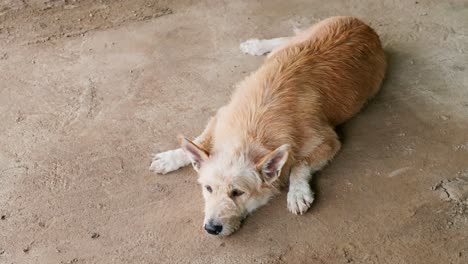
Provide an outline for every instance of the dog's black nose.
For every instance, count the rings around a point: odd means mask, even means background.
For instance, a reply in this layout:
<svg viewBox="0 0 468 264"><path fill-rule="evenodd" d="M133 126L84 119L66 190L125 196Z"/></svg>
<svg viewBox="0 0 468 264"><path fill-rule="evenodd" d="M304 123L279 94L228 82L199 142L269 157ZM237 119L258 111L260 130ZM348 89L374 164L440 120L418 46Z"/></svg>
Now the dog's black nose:
<svg viewBox="0 0 468 264"><path fill-rule="evenodd" d="M210 234L214 235L218 235L222 231L223 227L222 225L215 225L211 223L204 225L204 229Z"/></svg>

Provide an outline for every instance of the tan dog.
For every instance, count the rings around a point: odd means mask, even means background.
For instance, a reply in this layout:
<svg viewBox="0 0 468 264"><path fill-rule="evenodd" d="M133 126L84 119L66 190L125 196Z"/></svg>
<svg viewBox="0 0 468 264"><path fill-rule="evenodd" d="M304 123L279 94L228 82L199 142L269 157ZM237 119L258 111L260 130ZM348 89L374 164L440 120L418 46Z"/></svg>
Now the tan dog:
<svg viewBox="0 0 468 264"><path fill-rule="evenodd" d="M202 134L193 141L179 137L181 148L156 154L151 165L152 170L164 174L191 163L198 172L205 202L205 214L204 227L209 234L227 235L239 228L242 218L269 201L282 184L289 182L287 201L288 209L295 214L301 214L307 211L314 199L314 194L309 184L312 173L320 169L330 161L340 148L340 142L333 128L349 119L361 109L368 99L377 93L384 76L386 67L385 56L378 36L374 30L356 18L348 17L331 17L292 38L280 38L269 40L250 40L241 44L241 48L244 52L255 55L271 52L262 67L239 84L229 104L221 108L211 120Z"/></svg>

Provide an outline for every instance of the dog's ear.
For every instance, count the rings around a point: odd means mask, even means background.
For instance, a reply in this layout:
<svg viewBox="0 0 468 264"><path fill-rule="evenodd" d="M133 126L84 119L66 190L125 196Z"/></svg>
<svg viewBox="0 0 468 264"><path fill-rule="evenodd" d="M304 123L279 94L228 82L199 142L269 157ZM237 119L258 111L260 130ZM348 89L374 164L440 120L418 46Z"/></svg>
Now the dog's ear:
<svg viewBox="0 0 468 264"><path fill-rule="evenodd" d="M207 160L209 156L208 152L191 141L182 136L178 136L179 143L181 147L185 153L189 158L195 170L198 171L203 163Z"/></svg>
<svg viewBox="0 0 468 264"><path fill-rule="evenodd" d="M263 181L270 184L277 180L281 173L281 169L288 159L288 157L290 146L288 143L279 147L275 150L271 152L264 157L258 162L257 161L256 167L260 174Z"/></svg>

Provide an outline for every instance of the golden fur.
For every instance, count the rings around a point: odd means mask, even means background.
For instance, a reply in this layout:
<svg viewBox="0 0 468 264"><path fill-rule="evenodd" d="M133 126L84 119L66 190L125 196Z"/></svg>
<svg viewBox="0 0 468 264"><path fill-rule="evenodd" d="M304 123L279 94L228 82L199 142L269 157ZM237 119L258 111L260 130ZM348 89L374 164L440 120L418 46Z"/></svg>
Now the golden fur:
<svg viewBox="0 0 468 264"><path fill-rule="evenodd" d="M181 146L200 175L200 183L204 186L205 208L206 215L205 224L213 222L224 227L221 235L228 235L238 228L241 219L247 214L265 203L276 191L279 183L287 183L290 179L290 192L295 192L288 196L288 206L292 212L302 214L310 205L313 199L313 192L307 191L309 175L314 171L319 169L332 159L341 146L334 128L349 119L358 112L369 99L377 93L384 76L386 67L385 56L378 36L374 30L356 18L350 17L332 17L321 22L294 37L287 43L272 51L260 68L239 84L229 104L221 108L202 134L193 143L181 137ZM244 193L233 198L233 190ZM272 170L280 171L277 176Z"/></svg>

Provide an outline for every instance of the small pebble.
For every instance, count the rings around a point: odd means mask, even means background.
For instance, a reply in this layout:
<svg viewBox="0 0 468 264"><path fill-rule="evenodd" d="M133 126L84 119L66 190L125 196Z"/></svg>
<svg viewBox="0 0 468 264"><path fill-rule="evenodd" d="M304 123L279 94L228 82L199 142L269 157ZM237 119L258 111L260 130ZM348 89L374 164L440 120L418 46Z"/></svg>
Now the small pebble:
<svg viewBox="0 0 468 264"><path fill-rule="evenodd" d="M6 215L1 215L0 219L3 220L7 219L6 218Z"/></svg>
<svg viewBox="0 0 468 264"><path fill-rule="evenodd" d="M449 117L444 115L441 115L440 118L445 121L449 120Z"/></svg>
<svg viewBox="0 0 468 264"><path fill-rule="evenodd" d="M97 233L93 233L91 236L92 239L96 239L97 238L101 236Z"/></svg>
<svg viewBox="0 0 468 264"><path fill-rule="evenodd" d="M218 246L223 247L225 247L225 243L223 242Z"/></svg>

